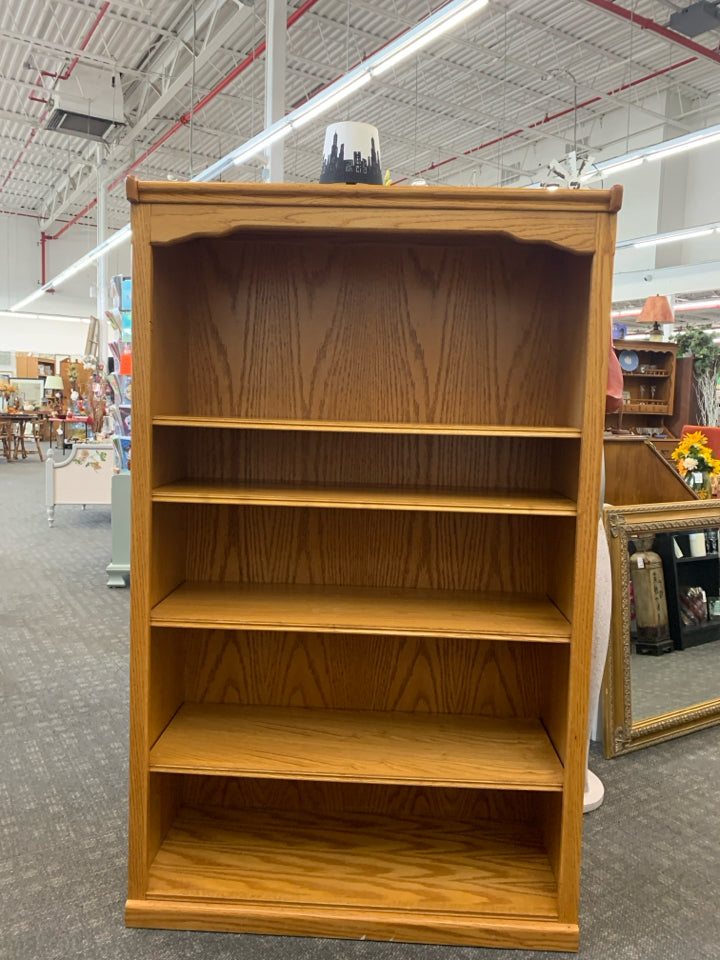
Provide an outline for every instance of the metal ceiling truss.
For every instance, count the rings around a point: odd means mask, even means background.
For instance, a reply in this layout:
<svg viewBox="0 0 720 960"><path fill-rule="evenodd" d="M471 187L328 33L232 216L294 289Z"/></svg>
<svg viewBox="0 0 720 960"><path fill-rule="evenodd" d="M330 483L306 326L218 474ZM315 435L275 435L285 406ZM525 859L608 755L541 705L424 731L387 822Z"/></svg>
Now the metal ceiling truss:
<svg viewBox="0 0 720 960"><path fill-rule="evenodd" d="M370 85L346 107L379 126L384 159L397 179L427 168L435 181L521 182L535 176L541 151L562 155L577 135L593 152L626 147L610 118L628 117L626 136L665 136L668 127L684 133L720 121L720 72L712 54L720 44L720 30L696 40L707 54L670 35L662 28L678 5L655 0L549 0L490 0L489 5L468 23ZM97 192L96 145L42 129L43 105L27 98L59 83L57 77L39 77L40 70L61 73L76 56L84 64L121 76L127 126L107 145L104 160L106 182L118 182L107 202L112 227L128 219L120 178L135 163L139 176L187 177L190 166L189 112L194 102L207 107L193 118L193 157L197 164L208 164L259 131L263 123L265 56L245 62L263 40L266 0L196 0L194 28L190 0L112 0L104 13L105 0L13 0L12 8L0 13L0 131L4 145L0 165L0 207L21 206L43 217L46 231L78 216L85 222ZM288 107L299 104L437 6L439 0L327 0L288 0L287 14L301 13L287 37L286 100ZM298 181L318 178L322 119L285 140L286 170ZM264 161L259 157L224 174L239 179L259 179ZM660 103L669 92L680 100L676 116L666 115ZM641 29L624 15L629 11L660 25L659 29ZM243 66L243 73L223 88L220 82ZM82 42L96 19L100 23L83 50Z"/></svg>

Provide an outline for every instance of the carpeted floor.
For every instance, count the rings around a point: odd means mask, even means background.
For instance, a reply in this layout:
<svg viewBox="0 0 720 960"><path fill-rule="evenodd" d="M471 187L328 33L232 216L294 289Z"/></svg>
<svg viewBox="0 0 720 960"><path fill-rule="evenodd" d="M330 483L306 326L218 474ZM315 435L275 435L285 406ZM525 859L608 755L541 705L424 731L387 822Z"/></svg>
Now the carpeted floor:
<svg viewBox="0 0 720 960"><path fill-rule="evenodd" d="M5 960L222 960L226 958L302 960L540 960L564 954L348 941L126 929L123 924L126 860L128 591L107 588L105 572L110 548L109 507L57 507L54 529L48 529L43 502L44 469L35 460L8 464L0 457L0 844L0 959ZM606 784L606 804L585 818L580 957L595 960L716 960L720 955L720 809L717 792L720 763L720 728L714 728L608 762L594 746L591 765Z"/></svg>

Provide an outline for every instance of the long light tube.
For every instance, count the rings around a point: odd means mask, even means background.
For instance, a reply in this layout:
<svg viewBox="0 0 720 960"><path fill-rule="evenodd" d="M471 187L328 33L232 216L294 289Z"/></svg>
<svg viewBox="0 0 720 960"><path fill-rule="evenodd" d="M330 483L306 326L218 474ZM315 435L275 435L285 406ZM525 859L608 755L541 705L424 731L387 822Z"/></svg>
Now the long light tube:
<svg viewBox="0 0 720 960"><path fill-rule="evenodd" d="M99 257L131 238L131 225L127 224L102 243L74 262L59 274L25 298L11 306L9 310L16 313L51 289L55 289L65 281L90 265Z"/></svg>
<svg viewBox="0 0 720 960"><path fill-rule="evenodd" d="M428 17L414 28L396 41L387 45L379 54L380 62L374 64L369 68L372 76L380 75L415 53L443 34L452 30L487 5L488 0L471 0L463 4L450 4Z"/></svg>
<svg viewBox="0 0 720 960"><path fill-rule="evenodd" d="M671 236L660 236L636 242L632 245L636 249L665 244L671 242L675 242L698 238L710 235L715 231L711 228L707 229L703 229L686 231L679 231Z"/></svg>
<svg viewBox="0 0 720 960"><path fill-rule="evenodd" d="M616 244L616 249L622 249L630 247L637 249L650 247L662 244L681 241L709 236L714 233L720 233L720 221L656 234L651 236L638 237L621 241Z"/></svg>
<svg viewBox="0 0 720 960"><path fill-rule="evenodd" d="M37 320L57 321L88 324L88 317L65 316L57 314L23 313L12 312L8 310L0 310L0 318L12 319L17 320L20 318L24 319Z"/></svg>
<svg viewBox="0 0 720 960"><path fill-rule="evenodd" d="M192 182L207 182L214 179L231 166L244 163L271 145L317 117L354 93L373 78L410 56L439 36L453 29L487 5L488 0L449 0L451 1L387 44L357 67L321 91L314 97L192 178ZM13 312L18 311L88 266L109 250L130 238L130 225L127 224L113 236L87 253L30 295L9 308Z"/></svg>

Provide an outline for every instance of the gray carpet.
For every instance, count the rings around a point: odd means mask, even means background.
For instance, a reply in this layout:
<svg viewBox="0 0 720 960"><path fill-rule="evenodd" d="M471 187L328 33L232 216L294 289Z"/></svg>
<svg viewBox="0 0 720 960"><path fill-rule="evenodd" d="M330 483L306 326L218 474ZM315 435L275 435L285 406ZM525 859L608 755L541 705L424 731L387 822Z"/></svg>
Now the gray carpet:
<svg viewBox="0 0 720 960"><path fill-rule="evenodd" d="M674 650L661 656L633 654L631 658L631 687L633 716L635 720L653 717L663 713L691 706L717 698L720 694L720 638L704 644L682 650Z"/></svg>
<svg viewBox="0 0 720 960"><path fill-rule="evenodd" d="M286 958L290 960L466 960L540 960L565 954L329 940L128 929L124 927L126 840L128 591L106 588L105 568L110 559L109 509L58 506L54 530L48 530L43 503L43 469L35 460L8 464L0 457L0 665L2 672L0 715L0 953L1 960L191 960ZM720 806L717 795L720 754L720 729L714 728L612 761L604 761L595 747L591 765L607 786L605 805L585 818L580 957L592 960L716 960L720 955Z"/></svg>

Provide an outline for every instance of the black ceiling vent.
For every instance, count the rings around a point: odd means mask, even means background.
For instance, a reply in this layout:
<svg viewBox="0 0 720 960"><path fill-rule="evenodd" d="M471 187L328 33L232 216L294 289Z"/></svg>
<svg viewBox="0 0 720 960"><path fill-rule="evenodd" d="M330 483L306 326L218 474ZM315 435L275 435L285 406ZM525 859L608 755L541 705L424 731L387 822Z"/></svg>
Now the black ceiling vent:
<svg viewBox="0 0 720 960"><path fill-rule="evenodd" d="M701 0L673 14L670 19L668 26L673 30L689 37L695 37L711 30L720 28L720 11L715 3Z"/></svg>
<svg viewBox="0 0 720 960"><path fill-rule="evenodd" d="M46 129L82 137L88 139L99 141L105 140L109 132L117 125L115 121L74 112L60 108L55 108L46 124Z"/></svg>

